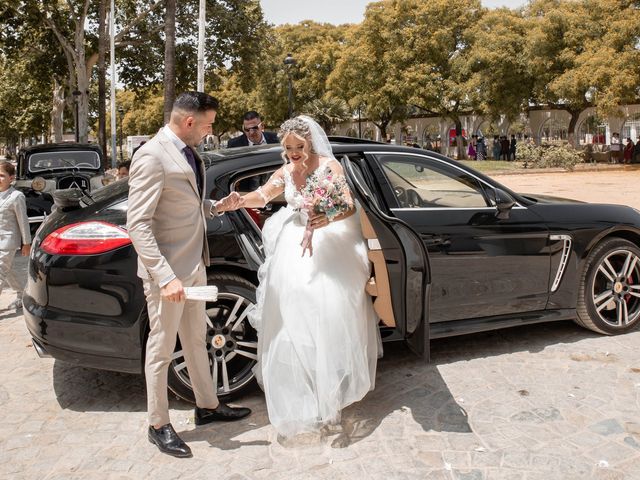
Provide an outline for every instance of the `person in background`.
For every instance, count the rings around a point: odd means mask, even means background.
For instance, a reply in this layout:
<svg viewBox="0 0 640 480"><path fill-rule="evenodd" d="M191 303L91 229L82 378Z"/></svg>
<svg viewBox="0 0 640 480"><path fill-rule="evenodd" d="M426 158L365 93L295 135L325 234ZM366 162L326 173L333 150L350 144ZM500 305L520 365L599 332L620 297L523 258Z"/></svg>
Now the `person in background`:
<svg viewBox="0 0 640 480"><path fill-rule="evenodd" d="M633 141L628 137L626 140L626 144L623 153L623 162L626 164L630 164L632 160L634 147Z"/></svg>
<svg viewBox="0 0 640 480"><path fill-rule="evenodd" d="M632 158L631 163L640 163L640 136L638 136L636 144L634 146L633 154Z"/></svg>
<svg viewBox="0 0 640 480"><path fill-rule="evenodd" d="M249 111L244 114L242 124L243 135L230 139L227 144L227 148L232 148L245 146L268 144L277 144L279 141L276 133L264 131L264 127L263 122L259 113L255 111Z"/></svg>
<svg viewBox="0 0 640 480"><path fill-rule="evenodd" d="M517 160L516 159L516 150L517 142L516 138L514 134L512 134L509 146L509 149L508 160L513 161Z"/></svg>
<svg viewBox="0 0 640 480"><path fill-rule="evenodd" d="M501 144L498 135L494 135L493 137L492 146L492 150L493 160L500 160Z"/></svg>
<svg viewBox="0 0 640 480"><path fill-rule="evenodd" d="M129 176L129 171L131 163L131 161L125 161L118 164L116 176L118 180Z"/></svg>
<svg viewBox="0 0 640 480"><path fill-rule="evenodd" d="M138 150L139 149L147 142L144 140L140 142L138 146L133 149L131 156L132 159L133 157Z"/></svg>
<svg viewBox="0 0 640 480"><path fill-rule="evenodd" d="M484 139L485 138L481 136L477 138L476 149L476 156L477 160L485 160L486 158L486 147Z"/></svg>
<svg viewBox="0 0 640 480"><path fill-rule="evenodd" d="M622 147L618 133L613 133L610 141L611 163L621 163L621 155Z"/></svg>
<svg viewBox="0 0 640 480"><path fill-rule="evenodd" d="M477 151L476 150L473 137L472 138L468 144L467 154L468 154L470 160L476 160Z"/></svg>
<svg viewBox="0 0 640 480"><path fill-rule="evenodd" d="M510 161L509 154L510 143L506 135L505 136L501 136L500 141L500 159L503 160Z"/></svg>
<svg viewBox="0 0 640 480"><path fill-rule="evenodd" d="M31 237L26 207L26 202L24 194L13 187L12 183L15 179L15 167L9 161L1 161L0 166L0 294L6 284L16 291L17 297L7 308L18 310L22 308L22 296L23 288L12 269L13 259L18 248L23 256L28 256L31 249Z"/></svg>

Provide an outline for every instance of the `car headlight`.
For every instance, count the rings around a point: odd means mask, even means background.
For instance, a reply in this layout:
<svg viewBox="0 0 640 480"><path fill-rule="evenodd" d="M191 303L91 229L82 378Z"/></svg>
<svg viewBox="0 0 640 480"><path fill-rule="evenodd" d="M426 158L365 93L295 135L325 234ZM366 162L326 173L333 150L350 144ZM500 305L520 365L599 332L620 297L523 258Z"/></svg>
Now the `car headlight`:
<svg viewBox="0 0 640 480"><path fill-rule="evenodd" d="M32 180L31 187L34 190L39 192L44 190L46 187L46 180L42 177L37 177Z"/></svg>

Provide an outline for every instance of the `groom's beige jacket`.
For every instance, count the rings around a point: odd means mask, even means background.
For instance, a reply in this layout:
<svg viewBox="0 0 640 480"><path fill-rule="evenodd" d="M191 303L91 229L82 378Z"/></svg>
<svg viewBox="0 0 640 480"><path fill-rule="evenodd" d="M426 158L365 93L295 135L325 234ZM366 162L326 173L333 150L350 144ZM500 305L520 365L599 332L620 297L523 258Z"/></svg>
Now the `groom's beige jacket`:
<svg viewBox="0 0 640 480"><path fill-rule="evenodd" d="M182 153L161 129L158 134L140 148L132 162L130 176L130 192L128 202L127 225L130 237L138 254L138 276L162 286L173 278L183 279L195 274L201 261L209 266L209 252L206 235L205 211L210 212L211 201L202 199L205 188L205 172L202 160L196 155L196 161L201 174L203 191L198 191L195 174Z"/></svg>

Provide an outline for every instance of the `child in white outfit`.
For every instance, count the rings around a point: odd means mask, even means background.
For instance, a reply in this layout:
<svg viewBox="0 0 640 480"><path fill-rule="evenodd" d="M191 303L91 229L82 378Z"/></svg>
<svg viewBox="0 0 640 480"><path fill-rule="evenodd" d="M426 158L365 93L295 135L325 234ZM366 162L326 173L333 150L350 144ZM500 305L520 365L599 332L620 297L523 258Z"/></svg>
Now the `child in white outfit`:
<svg viewBox="0 0 640 480"><path fill-rule="evenodd" d="M17 299L9 305L9 309L22 309L22 295L23 287L17 279L12 269L13 259L18 248L24 256L29 255L31 246L31 238L25 198L22 192L18 191L11 185L15 177L15 168L10 162L4 161L0 163L0 294L6 284L17 292Z"/></svg>

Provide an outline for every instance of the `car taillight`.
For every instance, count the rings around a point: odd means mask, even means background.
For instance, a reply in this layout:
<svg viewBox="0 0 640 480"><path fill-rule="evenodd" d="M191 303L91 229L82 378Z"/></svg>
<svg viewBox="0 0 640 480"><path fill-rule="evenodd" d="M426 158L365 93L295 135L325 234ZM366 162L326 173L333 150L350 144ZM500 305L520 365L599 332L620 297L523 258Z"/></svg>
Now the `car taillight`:
<svg viewBox="0 0 640 480"><path fill-rule="evenodd" d="M56 230L47 236L41 244L41 249L50 254L61 255L91 255L103 253L109 251L131 244L131 240L125 230L115 225L104 222L96 221L91 221L67 225Z"/></svg>

